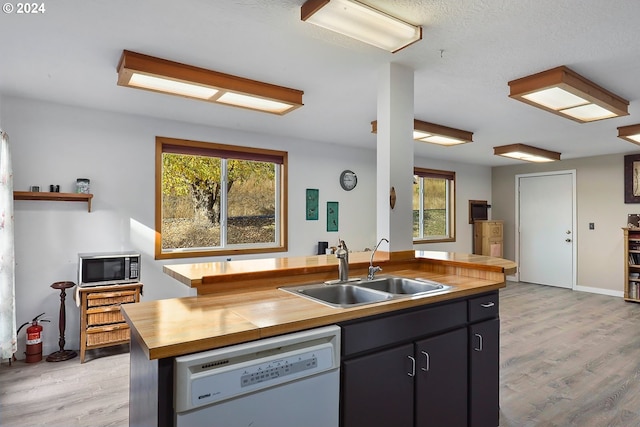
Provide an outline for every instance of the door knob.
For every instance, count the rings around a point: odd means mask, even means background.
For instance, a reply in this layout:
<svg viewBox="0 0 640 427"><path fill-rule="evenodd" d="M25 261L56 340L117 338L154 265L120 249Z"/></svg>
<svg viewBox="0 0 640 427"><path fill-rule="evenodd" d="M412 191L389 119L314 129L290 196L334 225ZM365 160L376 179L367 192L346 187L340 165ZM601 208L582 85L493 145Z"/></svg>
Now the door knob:
<svg viewBox="0 0 640 427"><path fill-rule="evenodd" d="M571 239L568 238L564 240L567 242L571 242Z"/></svg>

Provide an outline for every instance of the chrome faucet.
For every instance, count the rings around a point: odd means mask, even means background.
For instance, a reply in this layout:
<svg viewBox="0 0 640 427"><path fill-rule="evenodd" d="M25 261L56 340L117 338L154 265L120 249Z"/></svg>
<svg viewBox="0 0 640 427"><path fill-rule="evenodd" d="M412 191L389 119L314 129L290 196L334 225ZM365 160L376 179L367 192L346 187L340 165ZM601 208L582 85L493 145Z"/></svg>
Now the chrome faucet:
<svg viewBox="0 0 640 427"><path fill-rule="evenodd" d="M336 256L339 261L339 282L347 282L349 274L349 256L348 249L346 244L342 239L339 242L338 248L336 251Z"/></svg>
<svg viewBox="0 0 640 427"><path fill-rule="evenodd" d="M373 280L375 276L375 273L382 271L382 268L378 266L373 266L373 262L374 256L379 246L382 242L383 241L387 241L385 242L389 243L389 240L385 238L381 238L380 240L373 250L370 259L370 265L368 269L368 274L367 279L369 280Z"/></svg>

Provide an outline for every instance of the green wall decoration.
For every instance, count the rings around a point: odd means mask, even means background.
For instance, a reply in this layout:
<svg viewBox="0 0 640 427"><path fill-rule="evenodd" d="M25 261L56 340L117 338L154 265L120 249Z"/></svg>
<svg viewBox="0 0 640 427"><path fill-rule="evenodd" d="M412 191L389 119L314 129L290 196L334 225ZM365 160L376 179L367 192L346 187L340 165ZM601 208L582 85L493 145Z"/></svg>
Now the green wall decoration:
<svg viewBox="0 0 640 427"><path fill-rule="evenodd" d="M339 202L327 202L327 231L338 231L339 206Z"/></svg>
<svg viewBox="0 0 640 427"><path fill-rule="evenodd" d="M319 189L306 189L306 220L318 220L318 213Z"/></svg>

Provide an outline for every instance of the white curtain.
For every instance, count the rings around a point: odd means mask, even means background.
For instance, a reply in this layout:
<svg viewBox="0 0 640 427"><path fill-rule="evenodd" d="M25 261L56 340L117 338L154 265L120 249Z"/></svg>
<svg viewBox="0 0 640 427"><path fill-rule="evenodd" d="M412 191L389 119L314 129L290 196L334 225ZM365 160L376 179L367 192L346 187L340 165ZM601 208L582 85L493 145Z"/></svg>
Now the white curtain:
<svg viewBox="0 0 640 427"><path fill-rule="evenodd" d="M0 254L0 355L1 359L11 358L17 349L15 303L15 269L13 195L13 177L8 134L0 129Z"/></svg>

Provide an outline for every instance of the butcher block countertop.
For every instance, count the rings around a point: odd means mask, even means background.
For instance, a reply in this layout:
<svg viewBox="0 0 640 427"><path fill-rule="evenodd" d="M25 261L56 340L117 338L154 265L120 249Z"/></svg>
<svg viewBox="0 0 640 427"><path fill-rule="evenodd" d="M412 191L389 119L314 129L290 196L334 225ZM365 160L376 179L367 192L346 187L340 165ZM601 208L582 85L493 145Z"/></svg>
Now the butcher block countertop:
<svg viewBox="0 0 640 427"><path fill-rule="evenodd" d="M404 277L429 279L452 286L448 291L429 296L404 298L348 308L335 308L283 291L277 287L320 282L337 278L338 270L337 260L331 255L291 258L249 260L165 266L165 272L186 285L198 288L198 296L141 302L121 306L121 310L132 330L132 339L136 339L150 360L172 357L307 329L378 314L450 300L499 289L505 286L505 275L516 272L516 264L511 261L486 256L425 251L415 253L415 257L395 259L387 253L376 254L374 265L380 265L384 270L377 275L391 274ZM350 277L366 277L370 253L350 253Z"/></svg>

